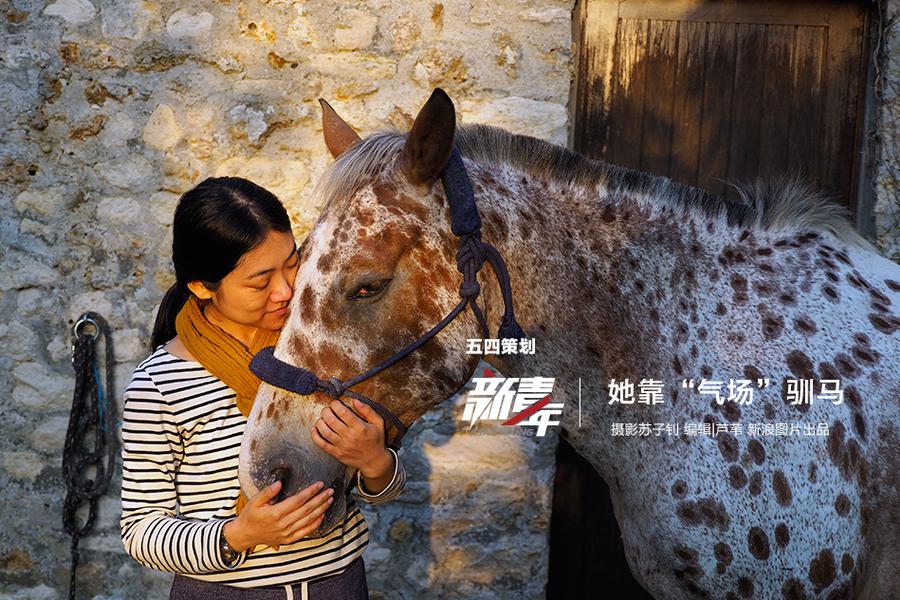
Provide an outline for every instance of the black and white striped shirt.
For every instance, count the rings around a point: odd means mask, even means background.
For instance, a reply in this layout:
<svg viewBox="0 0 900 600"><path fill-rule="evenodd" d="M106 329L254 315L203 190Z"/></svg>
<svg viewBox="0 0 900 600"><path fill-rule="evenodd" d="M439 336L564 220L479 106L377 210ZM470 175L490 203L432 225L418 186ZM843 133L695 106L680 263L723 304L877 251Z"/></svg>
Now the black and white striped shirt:
<svg viewBox="0 0 900 600"><path fill-rule="evenodd" d="M218 542L223 525L235 515L235 502L239 494L238 469L239 451L246 420L235 405L235 392L196 362L178 358L160 347L136 368L125 394L122 434L123 471L121 532L126 551L144 566L210 581L243 587L284 585L340 573L363 552L368 543L368 527L356 503L350 498L346 520L321 537L301 540L276 551L259 545L253 553L242 552L240 561L230 567L223 561ZM401 492L407 476L398 458L393 480L383 492L374 497L357 490L364 500L381 503L391 500Z"/></svg>

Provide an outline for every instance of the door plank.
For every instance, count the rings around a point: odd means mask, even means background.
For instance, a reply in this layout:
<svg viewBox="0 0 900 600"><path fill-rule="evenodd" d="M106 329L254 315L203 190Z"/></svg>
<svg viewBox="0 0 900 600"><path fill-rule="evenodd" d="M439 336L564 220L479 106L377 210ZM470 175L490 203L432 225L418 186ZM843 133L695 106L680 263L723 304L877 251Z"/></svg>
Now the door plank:
<svg viewBox="0 0 900 600"><path fill-rule="evenodd" d="M640 168L642 119L644 107L646 76L646 65L645 56L649 23L648 19L620 20L616 44L614 74L609 127L610 135L607 159L612 162L633 168Z"/></svg>
<svg viewBox="0 0 900 600"><path fill-rule="evenodd" d="M700 134L701 128L706 39L706 23L680 22L678 26L678 47L676 59L678 72L673 95L673 126L669 168L669 176L675 180L688 185L697 185L700 159Z"/></svg>
<svg viewBox="0 0 900 600"><path fill-rule="evenodd" d="M644 58L646 75L645 98L642 119L640 169L662 175L668 175L673 125L673 102L675 82L678 75L678 64L676 60L677 40L677 22L654 20L649 23L648 48Z"/></svg>
<svg viewBox="0 0 900 600"><path fill-rule="evenodd" d="M706 53L707 66L705 70L703 92L703 116L701 124L701 155L698 182L699 186L717 195L724 195L725 187L724 178L728 172L731 129L731 121L730 117L733 95L733 81L735 69L735 43L736 25L728 23L708 23Z"/></svg>

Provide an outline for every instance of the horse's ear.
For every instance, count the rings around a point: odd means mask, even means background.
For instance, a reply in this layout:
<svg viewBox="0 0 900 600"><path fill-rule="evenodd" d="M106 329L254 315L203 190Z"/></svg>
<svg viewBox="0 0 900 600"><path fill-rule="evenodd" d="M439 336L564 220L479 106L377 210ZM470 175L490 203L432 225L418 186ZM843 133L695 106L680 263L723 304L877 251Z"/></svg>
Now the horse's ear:
<svg viewBox="0 0 900 600"><path fill-rule="evenodd" d="M319 101L323 111L322 116L323 132L326 144L330 152L334 158L338 158L343 152L356 142L360 141L360 137L334 110L326 100L320 98Z"/></svg>
<svg viewBox="0 0 900 600"><path fill-rule="evenodd" d="M416 185L432 183L437 179L447 163L453 148L456 124L454 105L447 94L441 89L437 87L416 117L404 148L403 164L406 175Z"/></svg>

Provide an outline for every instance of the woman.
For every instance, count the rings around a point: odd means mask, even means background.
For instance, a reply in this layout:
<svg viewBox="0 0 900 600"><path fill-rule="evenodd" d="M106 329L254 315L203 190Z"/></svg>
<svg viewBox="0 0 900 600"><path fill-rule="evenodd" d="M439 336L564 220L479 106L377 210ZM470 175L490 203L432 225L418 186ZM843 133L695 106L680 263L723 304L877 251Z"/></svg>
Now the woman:
<svg viewBox="0 0 900 600"><path fill-rule="evenodd" d="M138 366L125 393L123 432L122 538L128 553L143 565L177 574L169 598L368 598L362 554L369 540L365 519L351 499L345 521L317 539L304 539L320 525L335 492L320 481L289 498L273 504L281 485L278 480L239 507L238 459L241 437L259 382L247 367L254 352L274 343L286 319L299 259L286 210L272 193L241 178L209 178L182 196L176 209L173 228L173 261L177 280L161 302L152 337L153 353ZM395 452L384 447L384 426L380 417L365 405L355 404L358 414L342 410L343 425L335 432L326 422L336 423L336 414L327 406L311 434L320 446L358 470L357 487L361 499L381 503L397 497L405 482L405 472Z"/></svg>

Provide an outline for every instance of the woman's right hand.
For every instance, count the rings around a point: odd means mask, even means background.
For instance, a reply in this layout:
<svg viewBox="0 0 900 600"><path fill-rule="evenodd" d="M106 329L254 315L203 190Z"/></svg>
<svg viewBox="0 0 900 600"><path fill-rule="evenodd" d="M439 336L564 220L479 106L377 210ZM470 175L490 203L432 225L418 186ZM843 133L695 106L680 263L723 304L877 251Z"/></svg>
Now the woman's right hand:
<svg viewBox="0 0 900 600"><path fill-rule="evenodd" d="M312 533L321 523L326 510L332 503L334 490L330 488L320 491L324 485L320 480L296 494L276 504L268 503L278 494L282 484L279 479L262 490L249 500L239 515L225 525L224 534L230 546L239 552L261 544L270 546L277 551L280 545L289 545Z"/></svg>

